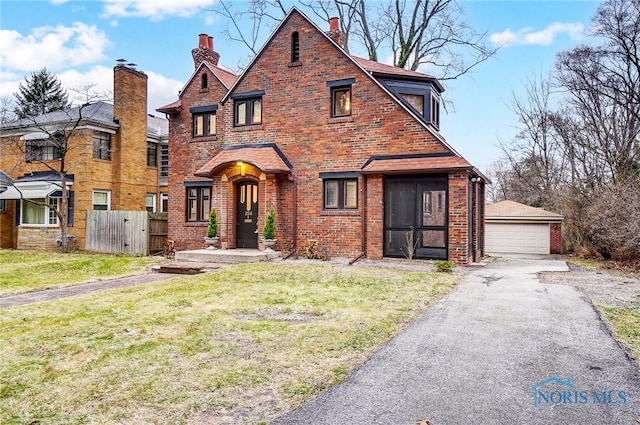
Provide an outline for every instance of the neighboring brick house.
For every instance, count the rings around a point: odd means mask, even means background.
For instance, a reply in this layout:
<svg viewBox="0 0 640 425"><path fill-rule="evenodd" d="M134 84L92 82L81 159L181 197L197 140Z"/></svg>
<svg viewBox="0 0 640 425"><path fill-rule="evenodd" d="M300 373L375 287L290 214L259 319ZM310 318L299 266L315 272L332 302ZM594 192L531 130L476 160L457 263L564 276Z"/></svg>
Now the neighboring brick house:
<svg viewBox="0 0 640 425"><path fill-rule="evenodd" d="M320 252L331 257L404 257L408 232L414 229L416 257L448 259L465 264L483 255L484 176L447 144L439 132L440 95L444 87L433 77L351 56L340 46L342 39L336 17L332 19L327 34L295 8L284 19L243 74L237 77L218 66L219 55L214 51L211 37L201 33L199 47L192 51L196 69L180 93L179 100L158 109L169 117L170 176L169 235L178 250L205 248L206 218L211 207L218 211L220 240L224 248L260 248L260 232L268 211L276 210L277 250L301 253L311 240L317 241Z"/></svg>
<svg viewBox="0 0 640 425"><path fill-rule="evenodd" d="M93 209L110 210L166 211L168 203L168 123L166 119L152 116L147 114L147 75L130 67L119 65L114 68L114 103L98 102L42 115L32 120L27 119L3 124L0 128L0 145L2 149L0 168L14 180L0 192L0 240L2 248L33 249L48 249L56 246L60 235L58 220L50 207L29 202L24 199L38 199L42 203L60 206L60 177L54 170L59 169L60 153L47 140L58 131L72 131L69 140L70 149L65 156L69 192L69 234L74 235L80 248L84 247L86 227L86 212Z"/></svg>

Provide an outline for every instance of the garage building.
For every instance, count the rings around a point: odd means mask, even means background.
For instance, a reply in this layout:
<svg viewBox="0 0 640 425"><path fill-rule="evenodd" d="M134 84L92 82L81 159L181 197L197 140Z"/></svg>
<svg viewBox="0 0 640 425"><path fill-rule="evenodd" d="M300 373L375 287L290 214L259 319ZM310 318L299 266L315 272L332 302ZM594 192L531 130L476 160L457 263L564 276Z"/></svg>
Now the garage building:
<svg viewBox="0 0 640 425"><path fill-rule="evenodd" d="M558 214L512 201L507 200L486 206L486 253L557 254L562 253L562 244L561 227L563 216Z"/></svg>

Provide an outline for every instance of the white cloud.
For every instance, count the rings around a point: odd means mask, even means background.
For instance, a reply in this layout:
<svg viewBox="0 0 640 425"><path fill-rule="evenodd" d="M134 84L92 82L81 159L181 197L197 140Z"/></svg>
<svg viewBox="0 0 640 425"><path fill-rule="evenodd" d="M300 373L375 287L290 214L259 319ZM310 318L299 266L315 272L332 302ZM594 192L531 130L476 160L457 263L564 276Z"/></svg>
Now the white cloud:
<svg viewBox="0 0 640 425"><path fill-rule="evenodd" d="M212 0L183 0L179 1L173 0L104 0L104 17L147 17L153 20L163 20L167 15L185 17L189 17L202 12L202 8L211 6Z"/></svg>
<svg viewBox="0 0 640 425"><path fill-rule="evenodd" d="M531 27L524 28L515 32L510 29L507 29L500 33L491 34L490 39L493 43L500 46L521 45L552 45L557 35L562 34L567 34L573 40L579 40L583 38L585 29L582 23L560 23L556 22L551 24L544 29L539 31L533 31Z"/></svg>
<svg viewBox="0 0 640 425"><path fill-rule="evenodd" d="M162 114L155 111L155 109L173 102L178 99L178 92L182 89L184 82L168 78L151 71L144 71L148 76L148 112L158 116L162 116Z"/></svg>
<svg viewBox="0 0 640 425"><path fill-rule="evenodd" d="M95 26L90 26L80 22L76 22L70 26L42 27L33 29L31 34L23 35L14 30L0 30L0 61L6 69L17 71L31 71L45 67L52 71L63 68L96 62L105 58L104 50L111 44L105 33L101 31Z"/></svg>

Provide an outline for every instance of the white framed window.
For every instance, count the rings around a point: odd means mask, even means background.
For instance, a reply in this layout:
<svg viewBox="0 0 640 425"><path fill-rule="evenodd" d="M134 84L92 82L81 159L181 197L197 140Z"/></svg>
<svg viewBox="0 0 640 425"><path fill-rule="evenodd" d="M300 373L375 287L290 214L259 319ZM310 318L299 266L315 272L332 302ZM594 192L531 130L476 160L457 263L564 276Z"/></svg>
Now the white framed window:
<svg viewBox="0 0 640 425"><path fill-rule="evenodd" d="M111 191L107 190L93 190L93 205L92 210L110 210Z"/></svg>
<svg viewBox="0 0 640 425"><path fill-rule="evenodd" d="M46 226L53 227L58 226L58 218L56 212L60 205L60 198L48 198L32 199L28 200L26 199L20 200L21 204L20 225L31 226Z"/></svg>
<svg viewBox="0 0 640 425"><path fill-rule="evenodd" d="M163 214L164 213L168 212L168 202L169 198L168 193L162 193L161 196L161 201L160 210Z"/></svg>
<svg viewBox="0 0 640 425"><path fill-rule="evenodd" d="M146 210L151 213L154 213L156 210L156 194L147 194L146 197L146 201L145 206L146 204Z"/></svg>

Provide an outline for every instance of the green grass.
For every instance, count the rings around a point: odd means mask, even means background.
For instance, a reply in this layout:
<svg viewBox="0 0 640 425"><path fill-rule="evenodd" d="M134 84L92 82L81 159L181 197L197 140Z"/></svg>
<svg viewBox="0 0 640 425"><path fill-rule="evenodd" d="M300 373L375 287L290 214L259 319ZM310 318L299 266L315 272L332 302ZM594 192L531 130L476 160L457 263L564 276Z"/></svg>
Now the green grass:
<svg viewBox="0 0 640 425"><path fill-rule="evenodd" d="M0 250L0 265L2 271L0 275L0 295L23 292L55 287L71 285L97 279L103 279L128 275L144 273L150 265L160 260L154 258L125 255L96 254L87 252L65 253L40 251Z"/></svg>
<svg viewBox="0 0 640 425"><path fill-rule="evenodd" d="M613 329L617 339L623 342L631 351L635 359L640 363L640 307L632 308L618 308L603 306L598 307L603 313L604 317Z"/></svg>
<svg viewBox="0 0 640 425"><path fill-rule="evenodd" d="M169 424L232 423L255 424L271 420L345 378L375 350L447 292L460 279L456 275L347 267L266 264L229 266L215 272L146 285L135 286L29 306L2 309L0 325L0 424L73 424L94 423Z"/></svg>

